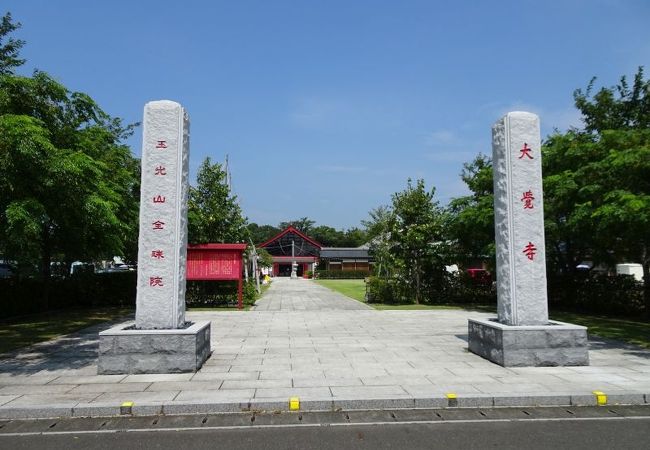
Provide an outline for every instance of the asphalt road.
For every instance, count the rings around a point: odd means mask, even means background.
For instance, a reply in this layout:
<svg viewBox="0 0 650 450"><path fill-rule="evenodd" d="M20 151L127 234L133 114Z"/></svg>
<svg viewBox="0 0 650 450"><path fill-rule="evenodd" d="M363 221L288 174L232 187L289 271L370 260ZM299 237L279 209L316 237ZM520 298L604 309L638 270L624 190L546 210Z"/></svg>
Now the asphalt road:
<svg viewBox="0 0 650 450"><path fill-rule="evenodd" d="M81 449L88 450L111 449L266 449L270 450L303 449L374 449L502 449L647 449L650 441L650 418L638 419L576 420L546 421L516 421L469 423L445 422L422 424L373 424L334 426L305 426L235 429L114 432L110 433L81 433L16 436L0 436L0 449L43 449L54 450Z"/></svg>
<svg viewBox="0 0 650 450"><path fill-rule="evenodd" d="M500 408L481 410L421 410L277 414L273 413L200 416L166 416L80 419L49 419L0 422L0 449L46 449L50 450L77 449L91 450L108 449L254 449L258 450L315 449L490 449L648 449L650 441L650 407L610 407L604 408Z"/></svg>

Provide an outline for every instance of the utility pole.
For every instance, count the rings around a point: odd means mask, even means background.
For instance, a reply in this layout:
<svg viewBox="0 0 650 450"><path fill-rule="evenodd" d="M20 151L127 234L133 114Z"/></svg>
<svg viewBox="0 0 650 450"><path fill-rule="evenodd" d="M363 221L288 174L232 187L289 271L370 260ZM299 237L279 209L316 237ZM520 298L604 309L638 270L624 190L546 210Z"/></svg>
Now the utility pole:
<svg viewBox="0 0 650 450"><path fill-rule="evenodd" d="M249 238L253 251L252 253L253 263L253 273L255 278L256 284L256 289L258 294L262 293L261 292L260 281L260 275L258 272L258 256L256 250L256 248L251 238Z"/></svg>

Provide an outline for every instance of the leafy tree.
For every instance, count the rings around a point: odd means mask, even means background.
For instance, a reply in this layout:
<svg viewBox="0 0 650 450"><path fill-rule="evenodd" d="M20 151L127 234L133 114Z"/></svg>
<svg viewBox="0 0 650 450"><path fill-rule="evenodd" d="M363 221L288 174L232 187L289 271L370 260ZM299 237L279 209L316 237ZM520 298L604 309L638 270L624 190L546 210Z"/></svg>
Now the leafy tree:
<svg viewBox="0 0 650 450"><path fill-rule="evenodd" d="M310 235L312 228L316 222L306 217L303 217L299 219L286 222L281 222L277 227L281 230L288 228L286 227L292 226L300 231L305 234Z"/></svg>
<svg viewBox="0 0 650 450"><path fill-rule="evenodd" d="M20 23L14 23L10 12L7 12L0 21L0 74L9 74L13 73L13 69L22 65L26 62L24 59L19 58L20 49L24 46L25 42L22 40L9 37L9 34L15 31L21 27Z"/></svg>
<svg viewBox="0 0 650 450"><path fill-rule="evenodd" d="M365 231L370 243L370 251L375 261L375 271L378 276L382 276L388 278L392 276L392 270L394 266L389 240L390 236L390 224L392 220L392 211L389 206L383 205L369 211L369 220L362 220L362 224L365 228Z"/></svg>
<svg viewBox="0 0 650 450"><path fill-rule="evenodd" d="M388 221L389 238L388 243L401 279L411 290L414 294L415 303L420 303L423 299L425 279L427 284L439 286L445 275L445 265L449 256L444 232L445 226L445 213L434 199L435 187L428 191L425 187L424 179L417 180L415 187L409 178L406 190L392 194L392 213Z"/></svg>
<svg viewBox="0 0 650 450"><path fill-rule="evenodd" d="M342 240L339 245L343 247L358 247L367 243L368 241L368 237L365 231L357 227L348 228L344 233Z"/></svg>
<svg viewBox="0 0 650 450"><path fill-rule="evenodd" d="M254 244L259 244L263 243L267 241L276 235L282 230L274 226L270 225L259 225L255 223L249 223L247 226L250 237Z"/></svg>
<svg viewBox="0 0 650 450"><path fill-rule="evenodd" d="M236 196L231 193L227 183L227 176L220 163L212 164L208 156L201 165L197 174L197 187L190 187L188 211L188 239L191 244L238 242L245 242L248 234L246 230L246 220L243 216Z"/></svg>
<svg viewBox="0 0 650 450"><path fill-rule="evenodd" d="M268 251L263 248L259 248L257 249L256 249L258 257L258 266L260 267L264 267L269 268L273 266L273 258Z"/></svg>
<svg viewBox="0 0 650 450"><path fill-rule="evenodd" d="M495 253L494 234L494 223L492 167L491 158L480 153L471 163L465 163L460 176L473 194L454 199L449 203L450 220L449 225L450 233L455 245L456 260L466 264L471 264L478 260L486 260L493 261Z"/></svg>
<svg viewBox="0 0 650 450"><path fill-rule="evenodd" d="M122 127L121 121L109 116L87 95L70 91L45 73L36 71L32 78L4 73L0 77L0 188L3 193L0 203L0 249L7 258L18 260L28 266L40 259L41 276L49 279L50 261L54 258L70 263L76 259L84 260L105 258L125 254L127 246L137 240L138 164L122 141L132 132L133 126Z"/></svg>
<svg viewBox="0 0 650 450"><path fill-rule="evenodd" d="M644 80L643 67L639 67L630 88L626 76L621 77L619 84L612 87L602 87L597 93L592 96L593 89L597 78L593 77L585 90L577 89L574 93L575 105L582 114L586 132L598 134L606 130L650 129L650 80Z"/></svg>
<svg viewBox="0 0 650 450"><path fill-rule="evenodd" d="M549 274L572 274L579 263L586 260L611 265L623 261L640 262L644 265L647 310L650 311L650 81L644 79L642 67L635 74L633 85L629 86L624 76L616 86L602 88L593 96L594 78L585 91L579 89L574 92L575 105L583 115L584 129L572 129L565 133L554 133L543 142L543 169L545 224ZM486 157L480 156L466 167L462 175L473 195L453 200L449 206L453 217L451 230L462 252L471 255L485 254L493 243L491 163Z"/></svg>

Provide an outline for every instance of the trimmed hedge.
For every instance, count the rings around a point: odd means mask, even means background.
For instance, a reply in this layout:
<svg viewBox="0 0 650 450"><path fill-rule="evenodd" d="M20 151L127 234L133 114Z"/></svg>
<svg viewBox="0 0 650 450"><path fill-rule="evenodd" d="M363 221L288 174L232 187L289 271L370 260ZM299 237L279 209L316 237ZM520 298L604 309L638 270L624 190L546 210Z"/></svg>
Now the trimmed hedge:
<svg viewBox="0 0 650 450"><path fill-rule="evenodd" d="M649 316L644 298L644 286L629 276L592 276L580 275L548 278L548 296L550 309L590 314L603 314L615 316L640 317ZM464 275L459 277L449 276L436 291L431 289L425 294L423 304L465 304L496 305L496 286L478 283L470 277ZM370 303L409 304L414 302L413 292L396 279L385 279L371 276L366 283L366 301Z"/></svg>
<svg viewBox="0 0 650 450"><path fill-rule="evenodd" d="M127 272L99 273L82 274L66 278L51 278L47 303L44 298L45 284L42 280L29 278L23 279L0 279L0 320L12 317L37 313L52 310L59 310L89 308L108 306L135 308L137 276L135 271ZM186 305L192 307L206 307L233 306L237 304L237 282L187 281ZM250 281L243 286L243 300L245 305L252 305L257 297L254 281Z"/></svg>
<svg viewBox="0 0 650 450"><path fill-rule="evenodd" d="M604 275L598 276L590 276L586 274L578 274L574 276L548 277L549 306L554 309L569 310L587 313L630 316L642 316L648 314L644 300L644 284L635 281L633 277L625 275L611 276Z"/></svg>
<svg viewBox="0 0 650 450"><path fill-rule="evenodd" d="M127 272L101 273L82 274L66 278L51 278L48 287L43 280L30 278L22 279L0 279L0 319L52 310L61 310L77 308L90 308L102 306L135 307L137 272ZM45 291L47 287L49 293L45 301Z"/></svg>
<svg viewBox="0 0 650 450"><path fill-rule="evenodd" d="M369 276L369 271L355 271L333 270L316 270L317 278L322 279L363 279Z"/></svg>
<svg viewBox="0 0 650 450"><path fill-rule="evenodd" d="M236 306L238 302L238 281L187 281L186 304L189 307L215 307ZM243 303L246 305L251 305L255 302L257 295L254 281L251 280L243 285Z"/></svg>
<svg viewBox="0 0 650 450"><path fill-rule="evenodd" d="M496 291L493 285L481 285L469 277L460 277L448 276L437 289L430 289L427 296L425 291L423 304L475 304L492 305L496 304ZM366 302L371 303L402 304L413 304L415 300L413 291L403 283L396 279L386 279L378 277L370 277L366 284Z"/></svg>

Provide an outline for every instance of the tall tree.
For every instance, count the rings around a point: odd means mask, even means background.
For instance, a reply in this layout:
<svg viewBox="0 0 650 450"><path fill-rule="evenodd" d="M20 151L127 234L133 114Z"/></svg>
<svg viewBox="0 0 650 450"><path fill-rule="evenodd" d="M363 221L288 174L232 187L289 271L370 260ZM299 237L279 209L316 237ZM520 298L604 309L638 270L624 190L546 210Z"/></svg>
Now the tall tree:
<svg viewBox="0 0 650 450"><path fill-rule="evenodd" d="M14 23L10 12L7 12L0 20L0 74L9 74L13 73L14 69L24 64L25 60L20 58L19 55L20 49L24 46L25 42L22 40L9 37L11 33L19 29L22 25L18 22Z"/></svg>
<svg viewBox="0 0 650 450"><path fill-rule="evenodd" d="M227 181L227 174L219 163L212 164L208 156L200 166L197 175L197 186L190 188L188 214L188 239L191 244L238 242L245 242L249 236L246 227L246 220L243 216L236 196L231 193Z"/></svg>
<svg viewBox="0 0 650 450"><path fill-rule="evenodd" d="M8 257L29 264L40 258L41 275L49 279L50 262L53 258L70 263L76 259L102 259L125 254L127 244L137 239L137 223L138 165L121 141L133 131L133 126L122 126L121 121L109 116L86 94L72 92L45 73L36 71L32 78L4 73L0 77L0 189L3 193L0 202L0 250Z"/></svg>

